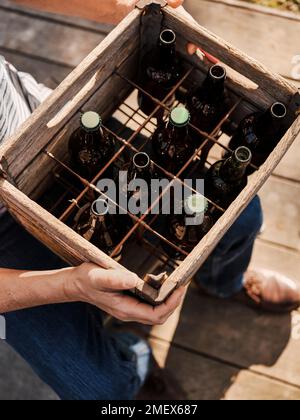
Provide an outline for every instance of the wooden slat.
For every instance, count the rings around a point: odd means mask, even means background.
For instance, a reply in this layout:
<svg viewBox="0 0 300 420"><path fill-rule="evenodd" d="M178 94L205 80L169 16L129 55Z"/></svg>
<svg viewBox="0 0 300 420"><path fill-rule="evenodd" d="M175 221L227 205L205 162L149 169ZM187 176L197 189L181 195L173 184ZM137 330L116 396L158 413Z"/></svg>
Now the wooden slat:
<svg viewBox="0 0 300 420"><path fill-rule="evenodd" d="M43 83L49 87L54 88L66 78L72 69L67 66L60 65L49 62L46 62L38 58L33 58L29 56L17 52L4 49L0 48L0 55L2 55L20 71L30 73L39 83Z"/></svg>
<svg viewBox="0 0 300 420"><path fill-rule="evenodd" d="M104 39L105 34L91 33L81 29L69 27L59 23L41 20L37 17L22 15L17 15L13 12L4 10L0 10L0 22L2 35L0 39L0 47L2 47L22 52L35 57L41 57L48 60L52 60L53 62L71 66L76 66Z"/></svg>
<svg viewBox="0 0 300 420"><path fill-rule="evenodd" d="M63 223L59 221L53 216L34 202L4 179L0 177L0 199L24 227L39 240L44 243L47 247L60 256L67 262L72 265L77 265L83 262L92 262L106 269L110 268L117 269L125 269L119 264L113 260L100 250L88 242ZM154 300L158 292L142 281L141 279L137 287L137 291L144 293Z"/></svg>
<svg viewBox="0 0 300 420"><path fill-rule="evenodd" d="M261 188L267 180L275 168L289 149L300 130L300 118L298 118L289 131L278 145L272 154L261 168L252 178L248 185L214 226L210 232L206 236L194 249L176 271L170 276L169 281L164 284L160 291L160 297L163 298L168 295L175 285L179 283L186 283L190 280L213 250L215 246L246 207L254 196Z"/></svg>
<svg viewBox="0 0 300 420"><path fill-rule="evenodd" d="M0 8L4 10L9 10L15 12L15 14L23 14L29 16L33 16L39 18L40 20L53 21L57 23L61 23L66 26L73 27L80 29L84 29L90 32L94 32L107 35L114 27L114 25L106 24L99 22L84 19L77 17L72 17L59 14L49 13L35 9L24 6L19 5L15 2L10 0L1 0Z"/></svg>
<svg viewBox="0 0 300 420"><path fill-rule="evenodd" d="M299 55L299 46L300 18L299 14L289 14L269 8L262 8L244 1L212 1L203 0L199 1L191 0L186 0L186 7L196 20L210 30L266 65L270 69L284 76L291 77L293 67L292 60L294 56Z"/></svg>
<svg viewBox="0 0 300 420"><path fill-rule="evenodd" d="M300 149L300 136L298 136L291 148L287 154L279 165L275 170L275 174L300 182L300 167L299 163Z"/></svg>
<svg viewBox="0 0 300 420"><path fill-rule="evenodd" d="M300 135L298 135L290 149L279 164L274 170L274 174L284 178L298 182L300 182L300 167L299 163L300 149ZM211 150L209 157L209 162L212 163L223 158L224 152L222 148L215 144ZM223 144L227 146L229 142L229 137L223 134L220 140Z"/></svg>
<svg viewBox="0 0 300 420"><path fill-rule="evenodd" d="M162 339L179 345L241 368L251 369L256 372L270 376L286 382L300 386L300 367L298 361L300 346L300 321L299 312L280 316L256 311L231 300L221 300L201 295L194 285L189 292L180 315L176 314L163 326L157 326L152 329L152 335ZM298 274L300 270L300 260L298 252L293 252L277 246L267 244L259 240L256 245L252 263L252 268L265 268L278 271L298 280ZM262 398L265 394L266 390L262 394Z"/></svg>
<svg viewBox="0 0 300 420"><path fill-rule="evenodd" d="M123 61L127 57L135 51L139 39L138 35L140 11L134 10L84 61L71 73L55 91L32 115L8 141L4 145L0 147L0 156L7 155L7 161L11 175L15 177L20 174L29 162L61 128L71 115L79 109L105 80L109 77L115 67ZM57 119L55 124L49 125L49 121L55 117L61 112L64 107L63 117Z"/></svg>
<svg viewBox="0 0 300 420"><path fill-rule="evenodd" d="M101 91L97 91L87 102L81 109L82 111L93 110L97 110L104 120L109 117L116 107L126 98L130 91L131 86L118 76L114 75L108 80L104 84L101 88ZM17 184L19 189L27 195L34 199L38 198L45 189L51 176L51 170L57 165L44 154L40 154L30 165L26 167L16 179ZM80 116L78 112L73 115L66 127L58 133L47 148L55 157L64 161L68 155L68 144L69 138L74 129L79 126L79 120ZM136 51L126 62L120 71L129 75L129 77L134 78L138 55ZM36 177L36 173L39 173L39 178Z"/></svg>
<svg viewBox="0 0 300 420"><path fill-rule="evenodd" d="M300 389L260 375L244 370L240 370L231 366L189 352L175 347L171 347L159 340L151 340L155 356L160 362L166 361L165 365L173 374L187 395L186 399L197 400L218 400L222 399L229 400L298 400L300 397Z"/></svg>
<svg viewBox="0 0 300 420"><path fill-rule="evenodd" d="M272 242L292 248L300 251L300 198L300 184L272 177L261 190L260 195L262 199L265 221L265 229L262 235L262 238Z"/></svg>
<svg viewBox="0 0 300 420"><path fill-rule="evenodd" d="M269 72L265 67L258 62L207 30L185 16L180 14L168 6L165 10L165 24L186 37L191 42L198 44L203 48L217 57L226 64L238 72L246 76L259 85L264 90L274 97L285 102L289 102L291 96L297 92L296 88L285 80L274 73ZM186 31L187 24L189 27L189 32Z"/></svg>

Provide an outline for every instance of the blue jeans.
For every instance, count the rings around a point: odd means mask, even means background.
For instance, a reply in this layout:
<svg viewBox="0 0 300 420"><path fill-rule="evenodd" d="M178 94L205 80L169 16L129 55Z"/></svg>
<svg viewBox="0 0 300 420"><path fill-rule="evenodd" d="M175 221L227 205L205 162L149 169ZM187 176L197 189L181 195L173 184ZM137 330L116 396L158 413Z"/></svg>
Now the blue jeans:
<svg viewBox="0 0 300 420"><path fill-rule="evenodd" d="M5 316L7 324L7 341L31 366L41 379L49 385L62 400L96 400L133 399L139 390L140 382L132 355L117 337L111 335L103 328L101 311L91 305L80 303L50 305L7 313ZM242 288L243 275L249 264L255 238L260 229L262 221L262 213L259 199L255 198L236 223L230 230L207 261L197 276L197 281L211 293L224 297L229 296ZM35 270L45 270L61 268L65 265L62 261L15 223L8 213L0 217L0 267L7 268Z"/></svg>

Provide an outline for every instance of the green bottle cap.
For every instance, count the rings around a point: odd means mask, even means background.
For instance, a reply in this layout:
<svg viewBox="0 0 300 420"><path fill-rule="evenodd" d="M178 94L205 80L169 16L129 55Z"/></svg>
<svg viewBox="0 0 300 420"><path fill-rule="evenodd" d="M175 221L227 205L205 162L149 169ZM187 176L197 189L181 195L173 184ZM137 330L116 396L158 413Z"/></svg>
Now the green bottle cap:
<svg viewBox="0 0 300 420"><path fill-rule="evenodd" d="M101 126L102 122L100 115L96 112L92 111L87 111L81 115L81 125L87 130L92 131L96 130Z"/></svg>
<svg viewBox="0 0 300 420"><path fill-rule="evenodd" d="M181 106L182 107L177 107L172 110L170 117L172 124L178 127L182 127L187 125L189 123L190 119L190 114L188 110L185 107Z"/></svg>
<svg viewBox="0 0 300 420"><path fill-rule="evenodd" d="M186 201L186 209L188 209L191 214L201 214L205 213L208 209L209 204L208 201L203 195L199 194L192 194Z"/></svg>

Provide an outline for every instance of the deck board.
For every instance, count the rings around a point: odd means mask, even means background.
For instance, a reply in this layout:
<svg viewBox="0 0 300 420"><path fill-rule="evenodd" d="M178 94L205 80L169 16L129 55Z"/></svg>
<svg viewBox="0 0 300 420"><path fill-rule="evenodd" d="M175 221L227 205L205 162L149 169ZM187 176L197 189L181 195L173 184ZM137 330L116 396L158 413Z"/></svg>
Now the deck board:
<svg viewBox="0 0 300 420"><path fill-rule="evenodd" d="M159 340L152 340L152 344L154 348L154 353L159 362L170 370L181 385L186 394L193 400L298 400L300 397L300 389L266 377L247 370L239 369L217 361L209 359L198 354L193 353L178 348L174 346L170 348L167 344Z"/></svg>
<svg viewBox="0 0 300 420"><path fill-rule="evenodd" d="M151 340L159 360L173 370L186 391L188 398L203 399L300 399L300 311L281 317L260 313L232 301L219 301L210 297L200 296L195 288L191 288L181 313L177 311L166 325L152 328L152 336L160 338ZM41 82L55 86L96 46L111 27L83 20L31 10L16 5L9 0L0 0L0 54L4 55L21 70L30 72ZM276 170L276 176L271 178L261 193L265 213L266 229L256 244L252 265L278 270L289 276L297 278L300 271L299 219L300 157L300 143L299 139ZM30 381L30 373L23 374L22 364L6 350L0 349L0 354L7 360L12 360L14 367L4 374L11 377L10 387L0 381L0 395L9 395L9 387L14 389L13 398L34 398L35 390L43 386L34 379ZM283 74L289 70L285 57L294 51L290 44L286 51L273 54L271 65ZM245 50L245 40L253 37L248 28L249 17L238 26L244 29L243 37L232 40ZM246 47L261 59L264 53L260 47L255 50L253 41ZM209 7L206 18L210 26L216 9ZM225 18L223 24L216 29L221 33L229 28ZM189 0L187 4L191 3L200 10L198 0ZM53 398L52 394L46 389L43 395ZM28 391L28 380L33 389ZM222 6L216 5L219 11ZM287 33L293 30L290 26Z"/></svg>
<svg viewBox="0 0 300 420"><path fill-rule="evenodd" d="M69 27L61 23L57 23L53 21L40 20L38 16L16 15L13 11L0 10L0 47L8 49L12 51L18 51L33 57L39 57L45 60L58 64L62 64L71 68L77 65L104 39L104 35L93 32L89 33L85 30L74 27Z"/></svg>

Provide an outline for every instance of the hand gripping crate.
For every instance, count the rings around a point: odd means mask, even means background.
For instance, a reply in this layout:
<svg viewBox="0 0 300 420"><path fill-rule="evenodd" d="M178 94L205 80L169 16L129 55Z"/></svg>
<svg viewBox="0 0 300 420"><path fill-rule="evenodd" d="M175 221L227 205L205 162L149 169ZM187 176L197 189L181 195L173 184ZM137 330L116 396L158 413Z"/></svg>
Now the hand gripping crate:
<svg viewBox="0 0 300 420"><path fill-rule="evenodd" d="M75 266L86 261L94 262L104 268L119 268L120 264L81 237L65 223L67 219L77 207L83 205L89 192L96 189L96 182L110 165L114 164L124 153L137 151L136 139L143 133L147 144L155 127L152 117L160 108L166 109L168 97L162 102L156 101L157 108L149 118L145 117L130 99L140 87L139 82L140 52L148 50L157 39L162 26L173 29L177 35L177 48L184 64L184 75L169 95L182 88L188 89L191 83L201 83L207 72L209 63L190 56L186 53L186 44L191 41L226 65L228 72L227 85L234 105L211 133L205 133L206 141L195 153L179 174L165 174L169 177L179 176L199 155L210 160L212 151L221 151L226 148L219 136L220 129L228 121L235 126L244 116L253 111L267 109L274 101L282 101L288 106L289 129L263 166L249 180L248 185L217 222L211 230L189 255L183 252L185 259L181 263L170 260L156 242L164 241L178 250L178 244L172 243L153 227L153 220L133 218L134 223L120 244L126 250L122 262L125 269L135 269L129 262L133 260L156 261L160 269L167 266L170 276L147 276L152 267L143 262L143 272L138 271L142 279L135 292L154 305L161 303L180 285L187 284L205 261L220 240L266 181L290 147L300 130L300 98L297 89L281 77L269 71L262 65L170 7L162 0L155 1L140 1L137 6L77 68L61 83L53 93L0 149L1 166L0 197L14 217L32 234L67 262ZM113 115L122 115L122 122L133 130L126 139L122 134L122 124L115 134L119 147L116 154L91 182L81 178L69 168L67 147L70 134L78 125L80 112L91 109L97 110L106 121ZM65 191L53 206L43 204L56 181L65 186ZM78 189L64 179L60 179L61 169L80 180L82 187Z"/></svg>

